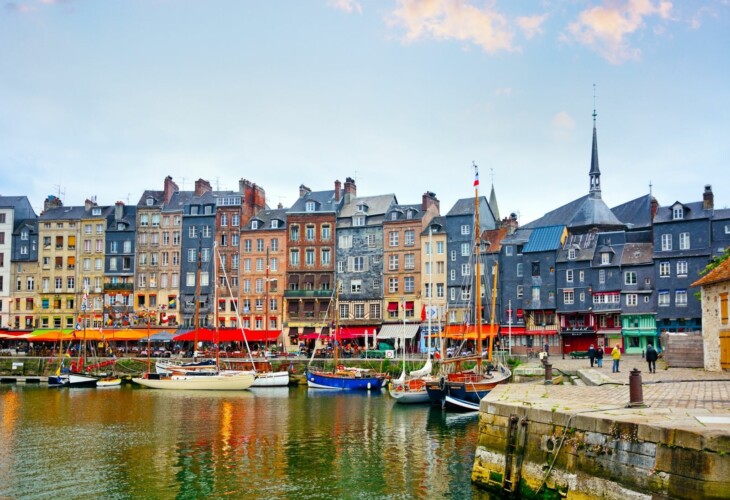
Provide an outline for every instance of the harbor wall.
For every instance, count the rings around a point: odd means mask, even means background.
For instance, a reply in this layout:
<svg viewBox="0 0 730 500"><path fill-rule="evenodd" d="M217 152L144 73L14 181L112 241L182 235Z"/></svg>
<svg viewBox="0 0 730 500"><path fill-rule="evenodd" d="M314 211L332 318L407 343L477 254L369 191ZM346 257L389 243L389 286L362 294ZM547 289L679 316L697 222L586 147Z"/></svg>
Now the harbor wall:
<svg viewBox="0 0 730 500"><path fill-rule="evenodd" d="M728 432L662 427L628 415L611 416L604 414L605 410L557 411L516 403L502 403L482 400L478 441L471 480L480 487L498 495L515 494L522 498L564 498L577 499L600 498L621 500L667 498L690 499L727 499L730 495L730 439ZM640 415L642 409L631 409Z"/></svg>

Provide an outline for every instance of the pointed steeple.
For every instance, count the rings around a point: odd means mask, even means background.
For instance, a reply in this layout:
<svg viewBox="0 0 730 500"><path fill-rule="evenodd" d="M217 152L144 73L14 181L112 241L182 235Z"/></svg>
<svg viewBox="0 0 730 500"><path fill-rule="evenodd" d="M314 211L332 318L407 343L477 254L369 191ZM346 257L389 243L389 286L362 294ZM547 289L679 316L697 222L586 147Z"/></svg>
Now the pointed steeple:
<svg viewBox="0 0 730 500"><path fill-rule="evenodd" d="M597 134L596 127L596 118L597 114L594 108L593 115L593 133L592 148L591 165L589 173L590 181L590 186L589 195L593 198L601 199L600 174L598 159Z"/></svg>
<svg viewBox="0 0 730 500"><path fill-rule="evenodd" d="M490 197L488 202L497 223L502 220L501 219L498 208L495 190L492 182Z"/></svg>

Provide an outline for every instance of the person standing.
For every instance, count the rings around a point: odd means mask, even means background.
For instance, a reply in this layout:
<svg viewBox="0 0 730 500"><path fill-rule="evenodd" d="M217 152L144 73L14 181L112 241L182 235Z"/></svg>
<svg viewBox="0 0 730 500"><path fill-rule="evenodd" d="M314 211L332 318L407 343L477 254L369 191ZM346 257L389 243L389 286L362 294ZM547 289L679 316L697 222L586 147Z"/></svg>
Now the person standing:
<svg viewBox="0 0 730 500"><path fill-rule="evenodd" d="M611 354L613 359L613 363L612 372L614 373L618 373L620 372L619 368L620 360L621 356L620 345L617 344L613 349Z"/></svg>
<svg viewBox="0 0 730 500"><path fill-rule="evenodd" d="M652 343L648 343L646 353L646 359L651 374L652 373L656 373L656 361L658 357L658 354Z"/></svg>
<svg viewBox="0 0 730 500"><path fill-rule="evenodd" d="M591 344L589 349L587 352L590 362L590 367L594 367L594 361L596 353L595 349L593 344Z"/></svg>
<svg viewBox="0 0 730 500"><path fill-rule="evenodd" d="M595 354L596 364L598 368L602 368L602 362L604 353L603 352L603 348L604 347L600 346L596 349L596 356Z"/></svg>

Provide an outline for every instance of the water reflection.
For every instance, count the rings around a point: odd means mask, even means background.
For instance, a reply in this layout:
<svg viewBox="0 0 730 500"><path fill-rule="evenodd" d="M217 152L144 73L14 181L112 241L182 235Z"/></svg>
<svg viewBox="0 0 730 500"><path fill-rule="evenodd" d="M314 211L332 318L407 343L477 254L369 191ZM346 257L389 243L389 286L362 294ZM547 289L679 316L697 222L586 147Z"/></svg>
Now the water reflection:
<svg viewBox="0 0 730 500"><path fill-rule="evenodd" d="M479 423L473 418L450 419L438 408L397 405L384 393L348 393L290 388L261 388L237 392L163 391L125 387L114 391L0 387L2 423L0 458L0 497L47 498L52 497L159 498L393 498L480 498L469 480Z"/></svg>

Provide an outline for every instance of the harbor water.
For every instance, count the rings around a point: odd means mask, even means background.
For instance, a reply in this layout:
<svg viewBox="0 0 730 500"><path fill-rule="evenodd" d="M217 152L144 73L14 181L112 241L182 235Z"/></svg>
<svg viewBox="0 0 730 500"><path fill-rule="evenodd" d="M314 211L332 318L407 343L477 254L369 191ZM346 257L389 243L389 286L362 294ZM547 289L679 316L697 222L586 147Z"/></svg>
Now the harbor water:
<svg viewBox="0 0 730 500"><path fill-rule="evenodd" d="M361 394L313 390L305 387L256 389L241 392L159 391L127 385L108 389L50 389L44 386L0 385L0 498L121 498L282 498L315 499L331 498L394 499L419 498L489 498L470 482L478 432L477 417L446 413L435 407L396 405L386 392Z"/></svg>

